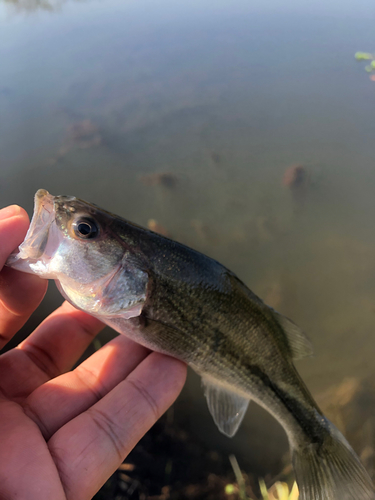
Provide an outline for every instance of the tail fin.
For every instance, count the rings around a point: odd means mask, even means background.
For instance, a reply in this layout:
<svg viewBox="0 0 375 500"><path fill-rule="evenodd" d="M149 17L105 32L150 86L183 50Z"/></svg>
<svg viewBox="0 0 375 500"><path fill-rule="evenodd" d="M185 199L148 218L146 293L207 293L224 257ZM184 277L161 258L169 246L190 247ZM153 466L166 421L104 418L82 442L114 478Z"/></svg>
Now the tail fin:
<svg viewBox="0 0 375 500"><path fill-rule="evenodd" d="M300 493L300 500L375 500L375 490L370 478L357 456L341 433L327 420L327 426L329 433L322 444L311 444L306 447L292 450L292 457L296 478Z"/></svg>

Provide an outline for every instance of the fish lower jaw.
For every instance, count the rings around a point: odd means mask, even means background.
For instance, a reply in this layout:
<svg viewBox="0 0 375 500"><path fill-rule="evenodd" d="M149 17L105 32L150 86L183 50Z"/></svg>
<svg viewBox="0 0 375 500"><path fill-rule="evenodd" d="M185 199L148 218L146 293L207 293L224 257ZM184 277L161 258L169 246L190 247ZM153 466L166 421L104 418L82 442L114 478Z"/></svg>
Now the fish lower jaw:
<svg viewBox="0 0 375 500"><path fill-rule="evenodd" d="M77 308L83 310L89 314L97 316L100 314L101 304L101 300L94 294L84 295L74 290L68 286L64 284L58 280L55 280L57 286L60 292L67 301Z"/></svg>
<svg viewBox="0 0 375 500"><path fill-rule="evenodd" d="M49 273L48 264L40 260L34 260L29 258L27 254L22 255L22 251L20 251L16 254L11 254L7 261L6 265L20 271L28 273L37 275L44 279L50 279Z"/></svg>
<svg viewBox="0 0 375 500"><path fill-rule="evenodd" d="M48 264L40 260L33 263L29 263L29 267L31 271L41 277L46 279L50 279L49 273Z"/></svg>

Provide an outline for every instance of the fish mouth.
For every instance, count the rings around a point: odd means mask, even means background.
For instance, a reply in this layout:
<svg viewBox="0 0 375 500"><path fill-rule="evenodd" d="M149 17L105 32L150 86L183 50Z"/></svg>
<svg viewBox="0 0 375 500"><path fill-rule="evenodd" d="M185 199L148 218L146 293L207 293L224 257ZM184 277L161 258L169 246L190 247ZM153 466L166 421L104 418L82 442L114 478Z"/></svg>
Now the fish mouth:
<svg viewBox="0 0 375 500"><path fill-rule="evenodd" d="M17 250L10 255L6 263L6 265L28 272L25 267L26 261L29 264L41 258L45 252L47 246L51 224L55 219L55 212L54 201L55 197L49 194L49 192L43 189L39 189L35 195L34 202L34 210L32 219L28 231L24 240Z"/></svg>

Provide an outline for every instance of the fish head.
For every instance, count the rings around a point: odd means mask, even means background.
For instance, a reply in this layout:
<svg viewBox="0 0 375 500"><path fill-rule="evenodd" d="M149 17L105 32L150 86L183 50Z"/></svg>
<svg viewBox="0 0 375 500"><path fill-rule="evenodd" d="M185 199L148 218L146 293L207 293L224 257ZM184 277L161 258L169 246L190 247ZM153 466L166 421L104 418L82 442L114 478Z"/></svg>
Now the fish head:
<svg viewBox="0 0 375 500"><path fill-rule="evenodd" d="M35 196L34 214L25 239L16 252L9 257L6 264L18 270L34 274L46 279L54 279L63 296L78 308L97 316L123 317L128 318L139 315L146 297L148 278L147 271L138 263L133 248L122 239L116 231L118 224L115 216L91 204L71 196L53 196L45 190L39 189Z"/></svg>

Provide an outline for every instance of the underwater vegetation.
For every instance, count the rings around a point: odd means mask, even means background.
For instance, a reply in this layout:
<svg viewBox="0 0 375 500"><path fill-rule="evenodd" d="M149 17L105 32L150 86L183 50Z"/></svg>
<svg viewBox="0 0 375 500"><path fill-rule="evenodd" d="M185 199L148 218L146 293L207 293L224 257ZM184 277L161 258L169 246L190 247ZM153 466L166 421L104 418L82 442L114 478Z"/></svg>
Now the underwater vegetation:
<svg viewBox="0 0 375 500"><path fill-rule="evenodd" d="M236 484L228 484L225 488L225 492L229 498L244 500L270 500L297 500L299 497L299 491L296 482L294 482L291 490L286 482L277 481L268 489L263 479L259 479L259 485L261 496L261 498L257 497L252 493L248 493L245 479L240 469L234 454L229 457L236 479Z"/></svg>

